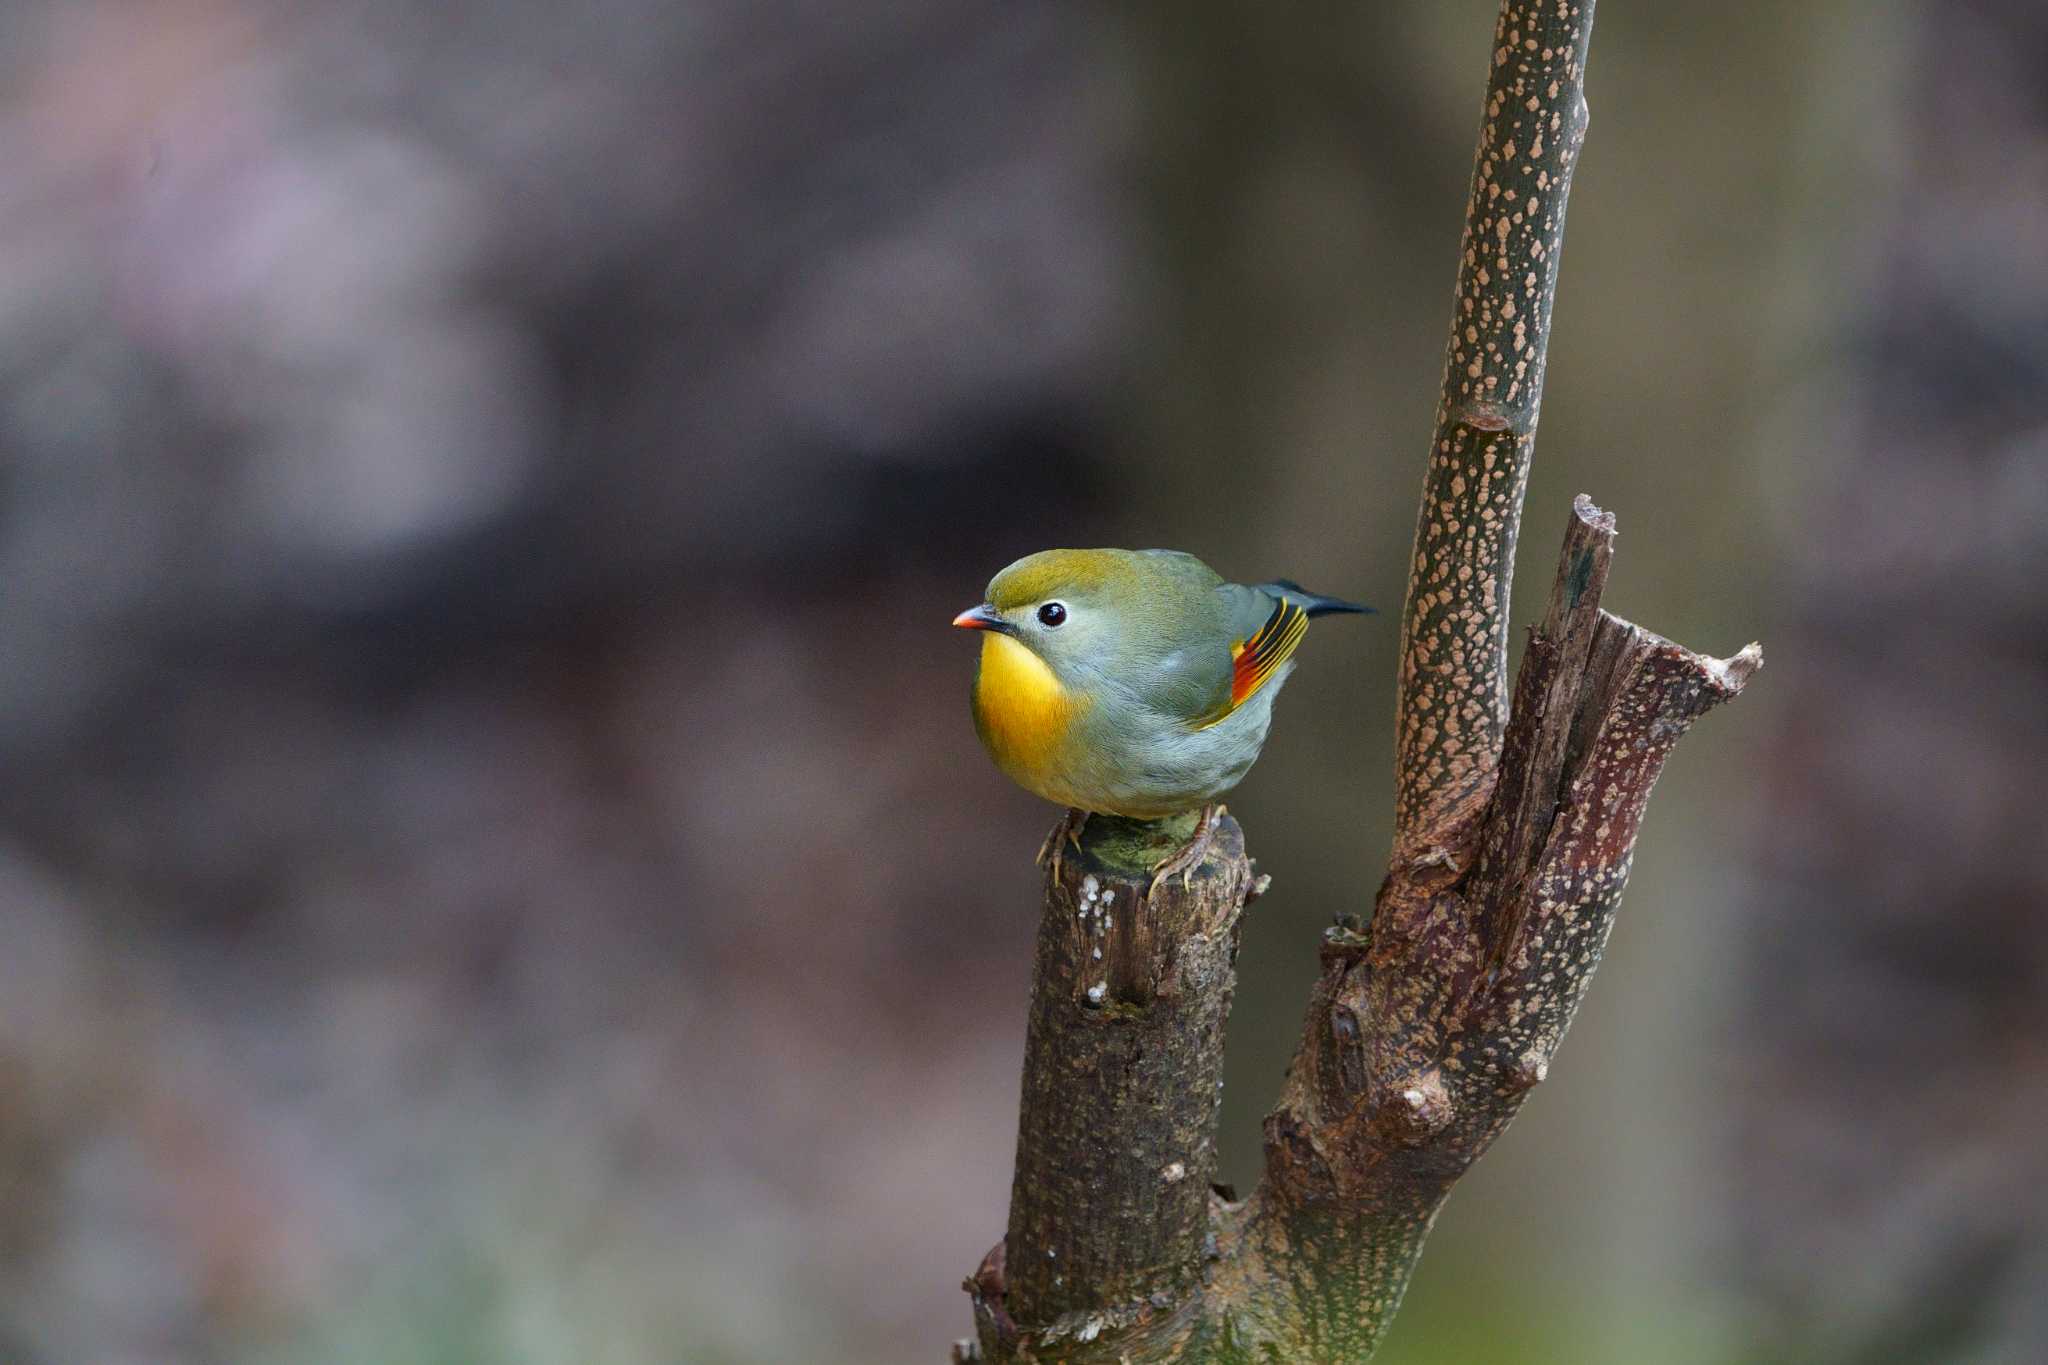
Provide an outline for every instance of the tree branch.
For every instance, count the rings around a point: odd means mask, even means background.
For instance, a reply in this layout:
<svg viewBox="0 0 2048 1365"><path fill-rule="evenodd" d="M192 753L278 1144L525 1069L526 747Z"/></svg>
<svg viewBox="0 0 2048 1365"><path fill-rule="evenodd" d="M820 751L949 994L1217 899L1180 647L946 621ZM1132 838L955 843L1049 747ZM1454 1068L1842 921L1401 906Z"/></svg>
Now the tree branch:
<svg viewBox="0 0 2048 1365"><path fill-rule="evenodd" d="M1504 0L1497 26L1465 223L1449 339L1403 617L1397 724L1396 861L1459 857L1490 794L1507 716L1506 669L1508 606L1518 528L1539 411L1569 190L1588 122L1583 83L1595 0Z"/></svg>
<svg viewBox="0 0 2048 1365"><path fill-rule="evenodd" d="M1727 662L1692 653L1599 609L1614 521L1581 496L1575 505L1546 621L1533 635L1518 682L1496 794L1478 823L1481 858L1464 876L1414 878L1391 873L1383 885L1370 937L1333 929L1282 1101L1267 1121L1267 1171L1253 1216L1275 1227L1264 1239L1285 1264L1307 1247L1322 1268L1319 1294L1329 1298L1333 1279L1358 1307L1356 1315L1295 1340L1300 1360L1362 1359L1376 1344L1403 1291L1431 1222L1452 1185L1500 1133L1547 1070L1603 951L1650 791L1674 742L1705 710L1736 695L1762 660L1754 644ZM1313 1323L1318 1317L1296 1304L1293 1316Z"/></svg>
<svg viewBox="0 0 2048 1365"><path fill-rule="evenodd" d="M1225 815L1204 861L1187 876L1153 880L1149 869L1188 839L1192 819L1144 824L1096 816L1087 823L1082 849L1049 866L1033 976L1017 1154L1008 1232L969 1281L980 1339L994 1359L1023 1359L1018 1351L1086 1344L1109 1332L1113 1337L1194 1296L1213 1250L1211 1216L1225 1027L1232 996L1241 911L1258 889L1237 823Z"/></svg>
<svg viewBox="0 0 2048 1365"><path fill-rule="evenodd" d="M1403 621L1396 839L1368 932L1347 915L1326 933L1299 1046L1265 1131L1265 1172L1250 1199L1209 1198L1222 1033L1230 997L1240 901L1254 886L1236 825L1190 887L1144 899L1145 838L1171 847L1176 830L1092 821L1083 858L1049 881L1040 934L1010 1232L972 1281L978 1337L955 1348L958 1362L1355 1362L1369 1357L1393 1316L1441 1202L1544 1077L1603 951L1651 789L1675 741L1709 708L1738 694L1762 660L1755 644L1726 661L1690 652L1602 610L1616 523L1583 496L1574 502L1545 618L1532 634L1509 708L1504 679L1508 582L1535 429L1570 174L1586 126L1582 84L1593 0L1504 0L1495 41L1438 416ZM1131 911L1128 931L1095 928L1103 896Z"/></svg>

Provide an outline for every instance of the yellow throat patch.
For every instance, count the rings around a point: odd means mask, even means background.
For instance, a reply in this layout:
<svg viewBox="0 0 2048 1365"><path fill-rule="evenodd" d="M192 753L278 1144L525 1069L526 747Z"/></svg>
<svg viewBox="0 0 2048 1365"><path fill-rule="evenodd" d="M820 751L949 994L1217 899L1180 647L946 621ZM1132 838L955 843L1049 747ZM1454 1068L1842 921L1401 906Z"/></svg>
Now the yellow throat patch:
<svg viewBox="0 0 2048 1365"><path fill-rule="evenodd" d="M1086 699L1068 692L1048 666L1034 652L1011 637L993 631L985 634L974 694L974 711L982 738L1000 768L1027 787L1042 794L1049 767L1075 716L1086 704Z"/></svg>

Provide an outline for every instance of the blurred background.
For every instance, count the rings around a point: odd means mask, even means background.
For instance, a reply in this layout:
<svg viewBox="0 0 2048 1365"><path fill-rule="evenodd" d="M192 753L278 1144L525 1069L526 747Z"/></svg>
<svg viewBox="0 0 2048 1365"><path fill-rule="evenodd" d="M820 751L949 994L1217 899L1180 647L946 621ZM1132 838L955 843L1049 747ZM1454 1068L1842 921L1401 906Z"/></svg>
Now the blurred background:
<svg viewBox="0 0 2048 1365"><path fill-rule="evenodd" d="M974 645L945 625L1011 557L1050 544L1176 545L1241 578L1285 573L1388 612L1318 634L1235 810L1275 888L1248 919L1229 1066L1224 1175L1246 1186L1329 916L1367 907L1388 847L1394 626L1434 399L1493 0L1388 0L1277 12L1248 0L986 5L947 0L9 0L0 14L0 1351L9 1365L936 1362L970 1323L959 1284L1004 1226L1041 835L1055 816L989 767L965 714ZM1550 1083L1449 1203L1384 1362L2040 1362L2048 1350L2048 874L2048 14L2030 0L1673 4L1602 5L1517 601L1530 620L1573 492L1620 515L1612 608L1710 653L1765 639L1771 667L1681 748L1650 816L1612 952Z"/></svg>

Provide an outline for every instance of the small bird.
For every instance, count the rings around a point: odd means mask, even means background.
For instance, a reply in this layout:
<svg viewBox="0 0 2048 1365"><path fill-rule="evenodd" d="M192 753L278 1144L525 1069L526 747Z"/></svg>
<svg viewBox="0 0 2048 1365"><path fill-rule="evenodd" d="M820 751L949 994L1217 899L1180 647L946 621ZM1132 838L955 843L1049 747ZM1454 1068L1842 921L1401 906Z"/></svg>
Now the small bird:
<svg viewBox="0 0 2048 1365"><path fill-rule="evenodd" d="M1052 549L1021 558L991 579L984 602L955 616L952 625L985 633L971 700L977 732L1000 770L1032 793L1070 809L1047 842L1057 863L1062 840L1074 842L1091 812L1148 820L1201 809L1191 843L1154 869L1155 877L1199 865L1222 811L1216 799L1242 781L1264 746L1276 697L1295 665L1291 657L1315 616L1372 609L1312 593L1285 579L1252 586L1228 583L1195 556L1170 550Z"/></svg>

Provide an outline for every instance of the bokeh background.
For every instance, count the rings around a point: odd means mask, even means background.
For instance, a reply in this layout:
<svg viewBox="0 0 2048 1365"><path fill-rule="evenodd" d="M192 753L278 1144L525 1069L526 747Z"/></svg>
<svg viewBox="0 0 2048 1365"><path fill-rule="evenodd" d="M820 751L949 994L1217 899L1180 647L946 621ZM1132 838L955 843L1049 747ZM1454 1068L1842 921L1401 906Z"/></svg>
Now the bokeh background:
<svg viewBox="0 0 2048 1365"><path fill-rule="evenodd" d="M1050 544L1172 544L1241 577L1284 573L1390 612L1317 632L1262 763L1232 802L1275 889L1248 920L1230 1054L1225 1174L1245 1185L1329 915L1368 906L1389 835L1393 642L1494 8L1490 0L1267 6L1244 0L995 5L945 0L10 0L0 21L0 1359L19 1365L934 1362L969 1324L958 1282L1002 1231L1044 809L988 767L964 710L973 647L944 624L1012 556ZM1770 668L1681 748L1655 803L1611 954L1549 1085L1450 1201L1384 1362L2039 1362L2048 1352L2048 824L2048 16L2031 0L1606 3L1602 8L1517 599L1527 620L1575 491L1620 514L1614 608L1711 653L1765 639Z"/></svg>

